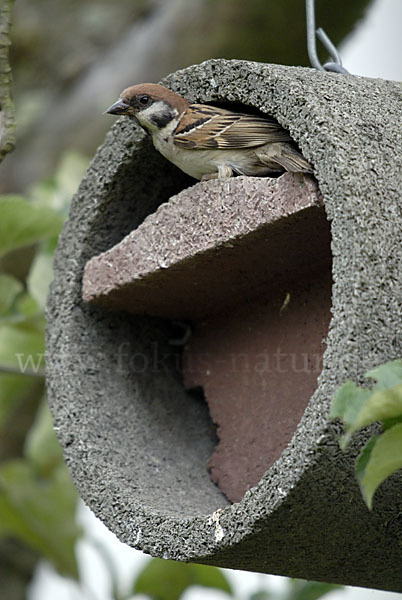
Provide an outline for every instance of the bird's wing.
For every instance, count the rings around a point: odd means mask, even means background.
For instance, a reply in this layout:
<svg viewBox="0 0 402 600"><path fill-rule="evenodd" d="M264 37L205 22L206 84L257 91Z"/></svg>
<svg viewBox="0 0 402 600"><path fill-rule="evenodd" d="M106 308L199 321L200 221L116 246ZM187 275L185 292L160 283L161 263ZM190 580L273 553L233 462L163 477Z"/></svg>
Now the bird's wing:
<svg viewBox="0 0 402 600"><path fill-rule="evenodd" d="M254 147L271 142L290 141L290 136L275 120L268 117L262 117L255 115L239 113L215 107L205 105L193 104L185 112L174 132L174 143L181 147L197 149L206 149L210 148L227 149Z"/></svg>

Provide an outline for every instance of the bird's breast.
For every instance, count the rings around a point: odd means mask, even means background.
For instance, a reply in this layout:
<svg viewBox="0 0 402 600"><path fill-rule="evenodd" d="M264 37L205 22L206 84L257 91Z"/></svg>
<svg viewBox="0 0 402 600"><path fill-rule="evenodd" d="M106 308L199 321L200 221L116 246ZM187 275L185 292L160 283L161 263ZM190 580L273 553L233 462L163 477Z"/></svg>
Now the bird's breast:
<svg viewBox="0 0 402 600"><path fill-rule="evenodd" d="M273 167L261 163L256 154L254 148L234 149L190 149L175 145L172 136L163 131L153 136L153 142L156 149L166 158L184 172L196 179L201 179L203 175L209 175L218 172L220 166L228 166L234 173L252 176L267 176L271 171Z"/></svg>
<svg viewBox="0 0 402 600"><path fill-rule="evenodd" d="M167 159L187 174L197 179L201 179L204 174L208 174L217 171L216 160L216 151L204 150L198 150L186 149L175 145L172 136L166 135L162 132L153 136L153 142L156 149Z"/></svg>

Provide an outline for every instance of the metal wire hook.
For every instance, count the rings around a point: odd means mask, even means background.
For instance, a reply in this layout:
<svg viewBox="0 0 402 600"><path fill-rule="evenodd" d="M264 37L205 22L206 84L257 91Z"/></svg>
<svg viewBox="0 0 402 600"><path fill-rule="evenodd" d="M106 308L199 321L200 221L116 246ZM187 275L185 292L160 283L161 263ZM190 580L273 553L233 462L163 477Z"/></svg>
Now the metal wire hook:
<svg viewBox="0 0 402 600"><path fill-rule="evenodd" d="M330 71L344 74L348 74L348 71L342 66L342 62L339 54L336 48L328 36L321 27L316 30L315 19L315 0L306 0L306 18L307 40L307 45L308 55L312 66L318 70L323 71ZM318 37L323 45L326 49L334 62L328 62L323 65L320 62L318 58L316 44L316 37Z"/></svg>

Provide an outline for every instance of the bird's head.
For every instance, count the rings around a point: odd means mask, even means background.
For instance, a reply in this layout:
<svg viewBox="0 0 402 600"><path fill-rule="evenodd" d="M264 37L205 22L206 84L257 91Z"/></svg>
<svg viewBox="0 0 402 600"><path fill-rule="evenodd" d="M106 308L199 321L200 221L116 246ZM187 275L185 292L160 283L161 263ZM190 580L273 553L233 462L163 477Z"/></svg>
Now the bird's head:
<svg viewBox="0 0 402 600"><path fill-rule="evenodd" d="M121 115L134 116L141 126L151 132L162 129L174 119L185 111L189 107L189 102L179 95L158 84L153 84L148 83L132 86L127 88L121 93L120 98L104 112L115 115Z"/></svg>

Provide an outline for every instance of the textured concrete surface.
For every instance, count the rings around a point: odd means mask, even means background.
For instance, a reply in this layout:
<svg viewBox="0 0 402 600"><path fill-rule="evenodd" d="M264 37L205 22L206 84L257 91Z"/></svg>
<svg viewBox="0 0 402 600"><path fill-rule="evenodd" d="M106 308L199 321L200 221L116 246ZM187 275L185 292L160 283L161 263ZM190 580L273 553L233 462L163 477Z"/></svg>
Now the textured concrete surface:
<svg viewBox="0 0 402 600"><path fill-rule="evenodd" d="M250 296L266 283L289 277L291 271L295 276L303 270L312 271L330 263L329 228L316 182L312 178L288 173L276 179L239 177L227 181L216 180L200 183L186 189L163 204L117 245L89 261L84 271L83 286L84 300L115 309L123 309L133 313L193 320L217 311Z"/></svg>
<svg viewBox="0 0 402 600"><path fill-rule="evenodd" d="M63 232L55 261L55 277L48 307L48 386L50 403L62 445L78 489L93 511L125 542L157 556L349 584L402 591L401 477L393 476L377 492L372 513L366 510L353 475L353 458L364 436L346 453L340 452L336 437L339 427L326 421L334 389L348 377L360 381L368 368L402 355L400 328L402 312L401 272L402 240L400 189L401 177L401 90L398 83L316 72L308 69L215 60L173 74L164 82L193 100L242 102L273 115L290 132L315 170L332 231L333 275L332 316L323 366L317 388L292 439L280 457L239 503L229 505L209 478L204 465L216 441L205 407L196 397L188 398L180 380L177 357L168 349L169 325L161 320L91 308L81 301L82 272L88 259L114 245L159 205L190 182L157 155L134 124L124 119L115 125L97 154L73 202L70 219Z"/></svg>

